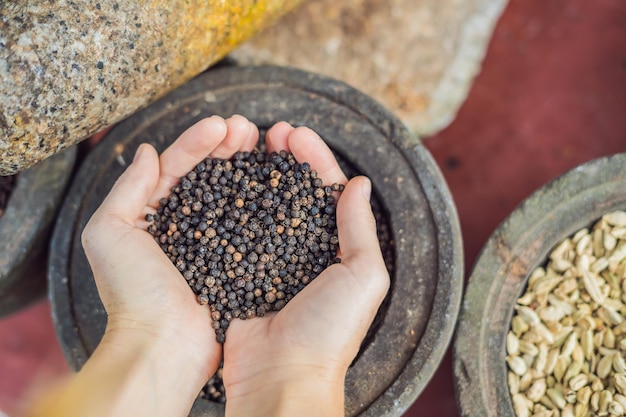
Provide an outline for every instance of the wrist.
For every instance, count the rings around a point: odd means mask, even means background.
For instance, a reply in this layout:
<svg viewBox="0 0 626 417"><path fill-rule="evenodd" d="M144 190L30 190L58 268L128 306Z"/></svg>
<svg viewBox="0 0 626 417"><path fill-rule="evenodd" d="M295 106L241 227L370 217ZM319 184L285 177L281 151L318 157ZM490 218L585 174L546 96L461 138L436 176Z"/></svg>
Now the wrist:
<svg viewBox="0 0 626 417"><path fill-rule="evenodd" d="M102 368L106 367L107 362L112 367L118 366L124 374L122 384L126 392L147 392L160 393L161 399L180 404L186 404L190 407L202 387L208 378L209 370L205 369L206 364L201 364L200 358L191 356L187 351L185 344L176 334L152 329L120 327L107 325L107 329L93 357L97 357Z"/></svg>
<svg viewBox="0 0 626 417"><path fill-rule="evenodd" d="M159 417L186 416L206 379L201 376L177 349L178 341L174 339L167 340L164 333L146 332L145 329L121 326L114 320L108 326L102 340L89 359L75 377L65 385L36 404L28 415L33 416L66 415L70 416L87 415L94 417L103 417L125 415Z"/></svg>
<svg viewBox="0 0 626 417"><path fill-rule="evenodd" d="M135 363L137 367L150 367L156 375L184 376L183 387L189 387L192 391L199 386L194 395L197 394L210 375L217 367L221 353L218 345L197 340L189 335L184 326L154 325L116 317L109 319L104 336L97 350L105 350L110 357L117 355L130 358L135 357Z"/></svg>
<svg viewBox="0 0 626 417"><path fill-rule="evenodd" d="M157 361L163 366L171 364L170 368L185 370L186 374L195 376L205 383L217 368L222 356L221 347L215 340L214 334L210 326L210 320L203 316L180 318L176 315L149 320L135 318L139 315L112 314L108 317L106 329L102 342L125 349L135 346L144 350L145 354L149 354L153 361Z"/></svg>
<svg viewBox="0 0 626 417"><path fill-rule="evenodd" d="M303 364L272 364L260 368L257 372L242 380L228 380L229 368L224 369L227 398L226 409L226 416L291 416L296 415L300 417L311 416L319 416L338 417L344 415L344 392L345 370L336 368Z"/></svg>

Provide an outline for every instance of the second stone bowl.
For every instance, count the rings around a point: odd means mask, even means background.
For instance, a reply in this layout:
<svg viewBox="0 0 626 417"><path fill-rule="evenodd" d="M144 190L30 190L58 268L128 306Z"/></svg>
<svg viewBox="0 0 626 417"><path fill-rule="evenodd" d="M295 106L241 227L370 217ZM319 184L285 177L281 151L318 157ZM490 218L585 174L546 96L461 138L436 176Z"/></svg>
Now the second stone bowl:
<svg viewBox="0 0 626 417"><path fill-rule="evenodd" d="M462 303L454 345L454 373L458 406L462 416L516 417L508 385L505 338L509 331L517 300L525 291L529 277L536 267L544 265L551 250L561 242L581 229L591 226L605 214L626 208L626 153L597 159L576 167L538 190L513 211L491 236L482 251L472 271Z"/></svg>
<svg viewBox="0 0 626 417"><path fill-rule="evenodd" d="M461 297L463 268L460 230L455 209L446 185L429 153L398 120L370 98L341 82L298 70L272 66L247 68L227 66L209 71L113 128L85 160L66 200L53 239L49 278L53 315L60 342L69 363L75 370L81 367L98 344L106 326L106 315L99 298L89 266L80 243L80 235L86 223L132 158L139 143L150 142L161 152L183 131L201 118L216 114L226 117L237 113L247 117L263 130L282 120L297 126L304 125L316 130L352 172L368 175L373 183L373 200L377 201L393 247L391 262L392 286L372 329L346 379L346 416L400 416L417 398L439 365L452 335ZM224 416L224 405L198 398L190 415L199 416Z"/></svg>
<svg viewBox="0 0 626 417"><path fill-rule="evenodd" d="M0 218L0 317L10 314L25 307L46 294L46 264L51 233L67 187L72 176L77 152L75 147L59 153L20 173L13 189L4 214Z"/></svg>

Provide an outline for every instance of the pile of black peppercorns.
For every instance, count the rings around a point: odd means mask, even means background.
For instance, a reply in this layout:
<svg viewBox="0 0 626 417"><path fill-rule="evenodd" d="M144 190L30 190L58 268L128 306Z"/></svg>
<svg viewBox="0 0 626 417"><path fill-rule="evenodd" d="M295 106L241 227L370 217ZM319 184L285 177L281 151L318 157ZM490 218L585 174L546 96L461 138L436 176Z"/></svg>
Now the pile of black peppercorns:
<svg viewBox="0 0 626 417"><path fill-rule="evenodd" d="M13 175L14 176L0 176L0 217L4 214L9 198L13 189L15 185L17 176Z"/></svg>
<svg viewBox="0 0 626 417"><path fill-rule="evenodd" d="M205 399L214 402L222 404L226 404L226 398L225 387L223 381L223 361L219 366L215 374L208 381L200 392L197 398Z"/></svg>
<svg viewBox="0 0 626 417"><path fill-rule="evenodd" d="M237 152L231 160L206 158L174 186L169 197L161 199L156 214L145 216L150 223L148 229L197 295L198 303L209 305L218 343L224 343L226 330L233 318L247 319L280 309L328 266L339 261L336 257L338 242L335 214L335 193L343 190L343 184L324 185L307 162L297 163L294 157L284 151L269 154L254 152Z"/></svg>

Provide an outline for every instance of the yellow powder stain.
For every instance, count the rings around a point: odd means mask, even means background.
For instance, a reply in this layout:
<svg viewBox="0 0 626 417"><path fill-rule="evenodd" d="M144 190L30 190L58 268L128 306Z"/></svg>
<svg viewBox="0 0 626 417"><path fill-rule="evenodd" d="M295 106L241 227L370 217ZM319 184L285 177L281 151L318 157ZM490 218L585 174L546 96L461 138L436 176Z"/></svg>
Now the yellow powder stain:
<svg viewBox="0 0 626 417"><path fill-rule="evenodd" d="M241 43L252 37L254 34L272 24L275 20L295 7L302 0L180 0L175 2L159 0L153 0L148 8L167 14L160 16L166 19L164 38L176 40L180 45L180 51L176 56L178 61L173 63L180 69L182 79L187 80L196 75L211 64L216 62Z"/></svg>

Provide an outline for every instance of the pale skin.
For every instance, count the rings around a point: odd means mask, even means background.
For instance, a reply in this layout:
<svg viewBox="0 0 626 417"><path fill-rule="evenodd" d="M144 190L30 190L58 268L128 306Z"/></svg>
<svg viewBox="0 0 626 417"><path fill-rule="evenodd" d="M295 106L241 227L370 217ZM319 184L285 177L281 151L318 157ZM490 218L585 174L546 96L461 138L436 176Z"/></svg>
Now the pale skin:
<svg viewBox="0 0 626 417"><path fill-rule="evenodd" d="M227 394L226 416L344 416L344 377L389 287L389 278L381 255L369 200L371 185L366 177L356 177L348 182L329 149L316 133L305 127L295 128L284 122L277 123L267 132L268 151L290 151L300 163L307 160L326 184L338 182L347 186L338 198L337 217L341 263L330 266L279 312L248 320L232 320L224 346L216 342L208 308L198 304L189 286L146 230L145 213L154 212L160 198L167 196L171 187L205 157L229 158L237 151L251 151L258 141L258 129L244 117L236 115L225 120L217 116L204 119L188 129L160 157L151 145L141 145L132 163L117 181L110 193L86 226L81 238L109 319L102 342L81 370L69 381L32 408L27 416L187 416L198 393L224 357L224 382Z"/></svg>

